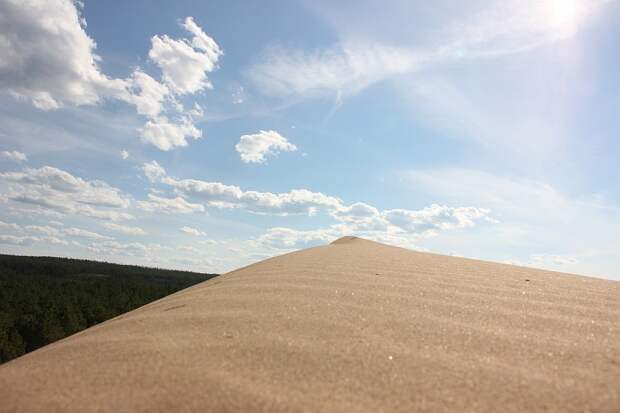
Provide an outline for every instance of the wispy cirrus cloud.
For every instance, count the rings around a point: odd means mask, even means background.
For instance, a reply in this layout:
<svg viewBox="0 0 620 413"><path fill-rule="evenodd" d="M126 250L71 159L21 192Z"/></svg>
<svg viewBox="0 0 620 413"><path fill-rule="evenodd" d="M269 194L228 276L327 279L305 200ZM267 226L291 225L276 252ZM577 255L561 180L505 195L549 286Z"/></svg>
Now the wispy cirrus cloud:
<svg viewBox="0 0 620 413"><path fill-rule="evenodd" d="M249 79L259 90L268 95L283 96L321 96L327 94L348 94L355 93L371 85L392 75L410 72L417 67L418 59L415 53L405 49L376 44L339 44L324 50L316 50L311 52L273 48L265 52L263 60L253 65L247 72Z"/></svg>
<svg viewBox="0 0 620 413"><path fill-rule="evenodd" d="M589 18L613 0L510 0L505 2L483 1L475 4L449 5L458 17L453 23L441 22L444 26L426 25L434 33L419 33L411 38L430 37L435 39L422 45L403 42L402 29L393 23L394 18L409 21L418 15L423 17L427 11L418 4L392 5L390 18L382 21L373 17L377 11L375 5L360 4L356 9L343 13L340 5L327 2L318 2L308 5L322 17L331 22L336 32L340 34L341 40L327 48L308 51L274 47L267 49L261 59L248 68L247 75L251 83L264 94L274 96L299 96L312 97L328 95L343 96L354 94L377 82L402 74L413 73L431 66L456 60L491 58L523 52L573 37ZM368 38L380 39L384 37L381 32L393 32L397 26L400 40L396 45L386 39L369 42ZM346 30L355 25L355 30Z"/></svg>
<svg viewBox="0 0 620 413"><path fill-rule="evenodd" d="M14 162L21 163L27 161L27 157L24 153L17 151L3 151L1 152L0 153L0 157Z"/></svg>

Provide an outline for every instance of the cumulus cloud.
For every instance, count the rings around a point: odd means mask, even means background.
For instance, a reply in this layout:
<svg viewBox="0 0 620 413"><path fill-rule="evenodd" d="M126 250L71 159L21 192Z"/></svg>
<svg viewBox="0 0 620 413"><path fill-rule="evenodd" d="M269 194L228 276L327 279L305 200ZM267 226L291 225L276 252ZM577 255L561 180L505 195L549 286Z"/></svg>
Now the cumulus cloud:
<svg viewBox="0 0 620 413"><path fill-rule="evenodd" d="M196 180L181 180L177 181L169 178L167 183L171 184L178 193L186 197L199 200L210 206L221 208L241 208L256 213L275 214L279 215L300 214L314 215L319 207L329 208L340 204L340 199L304 189L296 189L283 193L278 193L251 191L244 191L236 186L227 185L217 182L211 182Z"/></svg>
<svg viewBox="0 0 620 413"><path fill-rule="evenodd" d="M195 228L185 226L181 228L181 231L187 234L195 236L206 236L206 233Z"/></svg>
<svg viewBox="0 0 620 413"><path fill-rule="evenodd" d="M269 248L282 250L302 248L326 243L346 235L357 235L377 241L405 247L416 247L418 242L424 238L434 236L443 231L473 227L477 221L488 219L490 211L486 209L469 207L460 207L454 208L445 206L435 205L418 210L393 209L381 211L369 205L359 202L348 206L342 206L329 213L340 223L324 228L312 230L298 230L281 227L272 228L256 239L256 243Z"/></svg>
<svg viewBox="0 0 620 413"><path fill-rule="evenodd" d="M177 121L169 120L166 116L161 116L150 120L139 130L142 140L151 144L164 151L170 150L176 147L183 147L188 145L187 139L199 139L202 135L202 131L197 128L192 122L191 117L185 116Z"/></svg>
<svg viewBox="0 0 620 413"><path fill-rule="evenodd" d="M251 191L245 191L237 186L227 185L222 183L191 179L178 180L168 176L164 168L155 162L144 164L143 169L151 181L165 184L173 188L176 193L184 198L190 198L204 203L209 206L220 208L241 208L256 213L285 215L294 214L304 214L313 215L320 208L337 208L342 202L337 198L304 189L295 189L285 193L278 193Z"/></svg>
<svg viewBox="0 0 620 413"><path fill-rule="evenodd" d="M179 147L188 146L188 139L198 139L202 137L202 131L196 127L195 120L204 114L197 103L190 111L184 111L182 104L175 98L179 95L192 94L211 86L206 75L213 71L222 52L218 45L196 24L192 17L187 17L181 26L194 36L190 39L173 39L165 35L152 37L149 57L162 71L161 82L155 79L138 68L127 81L128 96L123 99L129 103L135 105L137 112L147 117L147 122L138 131L143 142L149 143L164 151Z"/></svg>
<svg viewBox="0 0 620 413"><path fill-rule="evenodd" d="M276 227L270 229L259 237L255 242L259 245L278 250L290 250L310 247L328 243L338 238L338 232L332 229L309 230L303 231L282 227Z"/></svg>
<svg viewBox="0 0 620 413"><path fill-rule="evenodd" d="M120 154L121 159L125 160L129 158L129 152L126 150L122 150L121 149Z"/></svg>
<svg viewBox="0 0 620 413"><path fill-rule="evenodd" d="M221 183L192 179L176 179L169 176L163 167L153 160L152 162L143 164L143 171L151 182L164 184L172 187L175 192L185 198L196 200L217 208L241 208L250 212L279 215L302 214L313 215L320 209L328 211L333 218L348 225L348 229L360 231L385 230L390 227L408 232L423 233L427 231L472 227L475 221L481 219L489 219L490 209L467 207L453 207L435 205L416 211L401 209L395 209L380 211L375 207L359 202L347 206L339 198L305 189L296 189L282 193L251 191L244 191L240 187Z"/></svg>
<svg viewBox="0 0 620 413"><path fill-rule="evenodd" d="M462 207L454 208L434 204L429 207L415 211L400 209L395 209L386 211L382 214L389 223L406 231L421 233L428 231L433 231L472 227L474 225L474 221L488 216L490 212L488 209L469 207Z"/></svg>
<svg viewBox="0 0 620 413"><path fill-rule="evenodd" d="M241 160L246 163L265 163L267 155L275 155L280 152L296 151L297 147L277 132L272 130L266 131L262 130L255 134L242 135L239 142L235 146L236 151L240 154Z"/></svg>
<svg viewBox="0 0 620 413"><path fill-rule="evenodd" d="M109 222L102 225L109 230L119 232L128 235L147 235L147 232L142 229L142 228L134 226L128 226Z"/></svg>
<svg viewBox="0 0 620 413"><path fill-rule="evenodd" d="M164 150L187 145L187 139L199 139L203 134L194 124L194 118L200 114L193 109L188 115L183 113L183 106L176 100L176 96L195 93L211 86L206 75L216 69L218 60L222 53L217 43L202 30L191 17L187 17L181 25L190 34L190 38L173 39L165 35L152 36L149 57L161 70L161 80L156 79L138 67L125 79L110 78L100 71L98 66L99 56L95 55L96 43L85 31L86 24L77 6L81 3L70 0L31 0L23 1L1 0L0 8L0 92L31 101L36 107L45 110L57 109L65 106L96 105L107 99L121 100L135 107L137 113L149 119L138 131L143 141Z"/></svg>
<svg viewBox="0 0 620 413"><path fill-rule="evenodd" d="M31 101L36 107L46 110L59 108L66 105L89 105L98 103L102 97L113 96L122 96L125 92L125 82L117 79L111 79L101 73L97 65L98 57L94 52L96 44L85 32L80 14L74 1L66 0L36 0L18 1L2 0L0 6L0 91Z"/></svg>
<svg viewBox="0 0 620 413"><path fill-rule="evenodd" d="M348 206L343 205L338 208L331 211L330 213L332 217L346 225L346 231L354 232L359 231L383 231L387 230L389 224L384 215L377 208L361 202L357 202Z"/></svg>
<svg viewBox="0 0 620 413"><path fill-rule="evenodd" d="M166 97L169 93L169 89L149 75L138 69L136 69L129 80L128 85L129 93L125 100L136 107L136 111L140 114L145 116L154 117L160 114L163 109L163 104Z"/></svg>
<svg viewBox="0 0 620 413"><path fill-rule="evenodd" d="M154 182L158 182L167 175L165 170L158 162L154 161L144 163L142 168L143 172L149 181Z"/></svg>
<svg viewBox="0 0 620 413"><path fill-rule="evenodd" d="M174 92L178 94L194 93L203 89L211 87L206 75L217 67L217 61L223 52L212 38L206 35L203 31L194 21L192 17L187 17L182 25L187 31L193 34L192 39L173 39L165 35L152 37L149 58L158 65L162 71L162 77L165 84Z"/></svg>
<svg viewBox="0 0 620 413"><path fill-rule="evenodd" d="M188 139L198 139L202 137L202 131L196 127L195 120L204 114L197 103L190 111L184 111L183 106L175 98L180 95L192 94L212 86L206 75L216 69L218 59L223 54L217 43L202 30L191 17L187 17L181 26L194 36L190 39L173 39L164 34L151 37L150 59L162 70L162 81L158 81L138 69L133 74L130 83L130 95L126 100L136 106L138 112L150 118L138 131L143 142L149 143L164 151L188 145Z"/></svg>
<svg viewBox="0 0 620 413"><path fill-rule="evenodd" d="M375 239L400 245L411 245L412 241L444 231L472 227L477 221L484 220L491 221L490 210L484 208L466 207L451 207L443 205L434 205L418 210L394 209L380 210L370 205L360 202L347 205L338 198L305 189L298 189L282 193L246 191L238 187L221 183L192 179L176 179L169 176L163 167L154 161L143 165L143 170L151 182L168 186L179 196L175 201L169 199L165 202L186 203L189 198L205 205L220 208L236 208L259 214L286 215L299 214L315 215L320 209L339 222L327 228L308 231L298 231L293 229L278 227L271 230L257 240L259 244L280 248L320 243L345 235L354 233Z"/></svg>
<svg viewBox="0 0 620 413"><path fill-rule="evenodd" d="M0 152L0 157L19 163L27 161L27 157L24 153L17 151L2 151L4 152Z"/></svg>
<svg viewBox="0 0 620 413"><path fill-rule="evenodd" d="M28 168L20 172L10 172L0 173L0 181L6 182L10 188L2 196L11 201L34 205L44 209L49 209L61 213L77 214L96 218L112 220L129 219L134 218L129 214L120 210L130 207L130 199L119 190L100 180L87 181L60 169L49 166L45 166L37 169Z"/></svg>

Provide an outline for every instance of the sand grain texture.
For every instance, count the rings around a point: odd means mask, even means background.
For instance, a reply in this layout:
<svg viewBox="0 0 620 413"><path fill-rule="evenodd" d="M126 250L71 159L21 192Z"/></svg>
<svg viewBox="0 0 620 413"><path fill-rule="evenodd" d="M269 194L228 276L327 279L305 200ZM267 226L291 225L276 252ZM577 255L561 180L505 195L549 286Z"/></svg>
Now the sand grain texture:
<svg viewBox="0 0 620 413"><path fill-rule="evenodd" d="M302 412L519 412L526 411L589 412L620 412L620 283L493 263L415 252L354 238L345 238L327 246L309 249L263 261L199 284L0 366L0 412L102 411L171 412L297 411Z"/></svg>

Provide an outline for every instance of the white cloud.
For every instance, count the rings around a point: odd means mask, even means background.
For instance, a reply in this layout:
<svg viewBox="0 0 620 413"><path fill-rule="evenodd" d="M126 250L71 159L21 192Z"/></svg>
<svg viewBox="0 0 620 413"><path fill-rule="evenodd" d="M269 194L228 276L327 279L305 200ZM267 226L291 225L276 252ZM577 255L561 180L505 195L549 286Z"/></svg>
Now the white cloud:
<svg viewBox="0 0 620 413"><path fill-rule="evenodd" d="M96 209L88 206L78 206L73 208L69 208L68 213L74 213L88 217L93 218L112 221L119 221L132 220L136 218L132 214L115 210Z"/></svg>
<svg viewBox="0 0 620 413"><path fill-rule="evenodd" d="M151 76L136 68L128 82L129 95L127 96L126 101L134 105L138 113L150 117L156 117L163 109L163 104L166 97L170 92L167 87L151 77Z"/></svg>
<svg viewBox="0 0 620 413"><path fill-rule="evenodd" d="M221 208L238 208L255 213L280 215L301 214L314 215L319 209L329 213L338 223L322 229L300 231L295 229L279 227L273 228L254 241L256 245L276 249L288 249L328 242L340 236L354 234L389 243L411 247L420 239L433 236L444 231L473 227L477 221L484 220L491 221L490 210L484 208L464 207L450 207L443 205L433 205L419 210L391 209L381 211L370 205L359 202L347 206L340 199L305 189L301 189L280 193L245 191L238 187L216 182L211 182L193 179L184 179L178 180L169 176L163 168L154 161L143 166L146 176L153 182L169 186L183 198L177 198L175 202L186 202L185 198L200 201L206 205ZM182 231L195 234L201 232L192 228L186 227Z"/></svg>
<svg viewBox="0 0 620 413"><path fill-rule="evenodd" d="M267 155L276 155L281 151L285 152L296 151L297 147L277 132L272 130L266 131L262 130L255 134L242 135L239 142L235 146L236 151L240 154L241 160L246 163L265 163Z"/></svg>
<svg viewBox="0 0 620 413"><path fill-rule="evenodd" d="M232 103L238 105L244 103L245 99L245 90L243 86L237 86L233 91L231 95L232 101Z"/></svg>
<svg viewBox="0 0 620 413"><path fill-rule="evenodd" d="M157 162L153 160L154 161L144 163L142 168L143 172L149 181L154 182L159 182L162 178L166 177L166 172L164 168Z"/></svg>
<svg viewBox="0 0 620 413"><path fill-rule="evenodd" d="M619 254L609 246L620 244L620 207L609 203L596 194L568 195L545 182L499 176L483 171L455 168L436 168L438 169L407 171L402 177L418 191L423 191L441 202L478 204L492 209L494 216L500 220L499 224L489 227L487 232L466 241L456 236L452 239L442 238L443 248L470 256L484 251L488 257L504 257L509 260L547 268L586 274L613 275L617 270L612 261L604 262L603 256L610 260ZM575 257L562 261L556 257ZM556 254L555 251L566 251L568 254ZM539 261L534 260L531 256L540 256Z"/></svg>
<svg viewBox="0 0 620 413"><path fill-rule="evenodd" d="M18 224L12 223L8 223L1 221L0 222L0 229L2 229L4 231L14 231L18 232L22 230L21 228Z"/></svg>
<svg viewBox="0 0 620 413"><path fill-rule="evenodd" d="M453 39L440 47L439 54L446 57L462 57L477 58L492 57L522 52L572 37L592 14L601 9L610 0L510 0L500 3L490 2L475 13L465 14L464 21L447 30L448 35Z"/></svg>
<svg viewBox="0 0 620 413"><path fill-rule="evenodd" d="M47 220L59 220L64 218L65 214L54 210L47 209L43 207L36 206L33 208L27 208L22 204L11 205L9 202L8 209L10 214L13 215L23 217L28 217L29 219L37 217L43 217ZM0 193L0 203L4 203L10 201L6 196L6 194ZM53 221L47 221L51 223Z"/></svg>
<svg viewBox="0 0 620 413"><path fill-rule="evenodd" d="M310 52L276 49L270 50L262 61L251 67L248 72L249 79L264 93L270 95L319 95L335 93L344 94L354 93L367 87L392 75L410 72L417 67L418 60L414 53L408 50L376 44L352 44L348 45L338 45L326 50Z"/></svg>
<svg viewBox="0 0 620 413"><path fill-rule="evenodd" d="M346 235L355 235L380 242L409 248L420 249L418 244L421 240L436 236L441 232L472 227L480 220L489 220L490 211L485 209L468 207L453 208L445 206L435 205L419 210L394 209L381 211L369 205L360 202L347 206L341 206L330 212L331 216L340 222L325 228L309 230L297 230L290 228L280 227L272 228L257 238L252 244L276 250L290 250L324 244Z"/></svg>
<svg viewBox="0 0 620 413"><path fill-rule="evenodd" d="M120 190L98 180L89 181L76 177L65 171L49 166L45 166L37 169L28 168L20 172L12 172L0 173L0 181L6 182L9 187L8 191L2 194L5 199L16 202L35 205L44 209L49 209L61 213L75 214L103 219L116 220L134 218L129 214L119 210L128 208L130 204L129 198L122 194Z"/></svg>
<svg viewBox="0 0 620 413"><path fill-rule="evenodd" d="M149 212L161 212L177 214L184 214L198 212L203 212L206 210L202 204L191 203L180 197L168 198L160 197L154 194L148 194L148 201L138 201L137 204L138 208L142 209Z"/></svg>
<svg viewBox="0 0 620 413"><path fill-rule="evenodd" d="M521 179L512 179L477 170L458 168L438 168L434 169L408 171L403 176L418 189L425 190L437 197L440 197L450 202L473 202L485 205L505 215L517 215L523 218L534 219L552 217L563 219L565 213L572 209L572 202L559 191L550 185L543 182Z"/></svg>
<svg viewBox="0 0 620 413"><path fill-rule="evenodd" d="M55 228L49 226L27 225L23 227L17 224L11 223L7 223L0 221L0 228L4 231L12 232L15 234L6 234L0 235L0 244L4 244L20 246L29 246L38 242L57 245L68 245L67 241L63 239L64 233ZM31 235L32 233L43 234L43 236L36 235L36 236Z"/></svg>
<svg viewBox="0 0 620 413"><path fill-rule="evenodd" d="M197 236L206 236L206 233L195 228L185 226L181 228L181 231L187 234Z"/></svg>
<svg viewBox="0 0 620 413"><path fill-rule="evenodd" d="M341 5L322 2L309 5L330 21L342 40L327 48L311 52L281 48L273 48L267 51L262 59L250 67L247 72L250 81L264 94L274 96L322 96L328 94L335 95L338 100L344 96L356 93L375 83L396 75L411 73L438 63L448 63L456 59L472 59L489 58L522 52L567 39L575 35L590 17L612 0L509 0L503 1L483 0L475 4L447 2L441 21L431 20L423 25L414 25L418 32L407 35L409 29L402 27L409 24L410 16L430 17L422 3L392 3L379 12L373 3L357 4L355 10L343 10ZM411 43L409 39L415 39L421 43L430 38L435 40L423 45ZM377 21L377 13L387 17ZM384 36L395 31L397 36ZM349 33L353 25L355 34ZM366 39L379 39L369 43ZM391 46L396 41L399 46Z"/></svg>
<svg viewBox="0 0 620 413"><path fill-rule="evenodd" d="M341 205L341 201L337 198L304 189L297 189L284 193L275 194L270 192L244 191L238 187L221 183L190 179L177 180L168 176L163 168L152 162L144 165L144 171L149 173L151 181L158 181L166 185L173 187L176 192L186 198L192 198L203 202L207 205L220 208L242 208L252 212L283 215L294 214L304 214L313 215L319 207L336 208Z"/></svg>
<svg viewBox="0 0 620 413"><path fill-rule="evenodd" d="M186 198L203 202L208 206L220 208L240 208L255 213L281 215L302 214L313 215L320 209L328 211L332 217L346 225L340 227L340 231L397 231L421 234L428 232L470 227L476 220L489 219L490 212L487 208L461 207L454 208L446 206L434 205L424 209L415 211L400 209L394 209L382 211L363 203L357 203L347 206L338 198L305 189L296 189L283 193L245 191L238 187L217 182L211 182L193 179L175 179L167 175L166 170L154 161L143 165L143 169L149 180L171 186L176 193Z"/></svg>
<svg viewBox="0 0 620 413"><path fill-rule="evenodd" d="M120 154L121 159L125 160L129 158L129 152L126 150L122 150L121 149Z"/></svg>
<svg viewBox="0 0 620 413"><path fill-rule="evenodd" d="M19 163L27 161L27 157L24 153L17 151L2 151L4 152L0 152L0 156L6 159Z"/></svg>
<svg viewBox="0 0 620 413"><path fill-rule="evenodd" d="M185 115L181 104L174 98L178 95L190 94L211 87L206 75L216 69L218 59L223 54L219 47L194 21L192 17L187 17L181 25L193 36L189 39L172 39L165 35L152 37L149 57L162 71L161 82L137 67L128 79L113 79L102 73L97 64L100 59L95 53L96 44L85 31L86 24L77 7L81 3L70 0L29 0L24 2L1 0L0 6L0 92L31 101L36 107L44 110L57 109L65 106L96 105L107 99L121 100L135 106L137 113L149 118L146 124L138 130L143 141L164 150L187 145L187 138L199 139L203 134L194 124L193 118L200 115L193 109L189 115Z"/></svg>
<svg viewBox="0 0 620 413"><path fill-rule="evenodd" d="M0 244L17 245L19 246L30 245L41 240L40 238L31 236L26 236L4 235L0 235Z"/></svg>
<svg viewBox="0 0 620 413"><path fill-rule="evenodd" d="M328 243L338 238L338 232L331 229L325 229L301 231L283 227L276 227L270 229L256 240L256 244L271 248L281 250L290 250L310 247Z"/></svg>
<svg viewBox="0 0 620 413"><path fill-rule="evenodd" d="M481 208L469 207L463 207L453 208L434 204L429 207L415 211L400 209L394 209L385 211L383 215L390 224L408 232L423 233L427 231L446 230L462 228L466 228L474 226L474 221L487 217L491 210Z"/></svg>
<svg viewBox="0 0 620 413"><path fill-rule="evenodd" d="M122 243L115 241L105 241L101 242L96 242L87 247L91 251L99 255L116 256L133 256L144 257L162 250L165 247L155 244L144 244L136 242L130 243Z"/></svg>
<svg viewBox="0 0 620 413"><path fill-rule="evenodd" d="M164 151L188 145L188 139L198 139L202 137L202 131L195 126L195 119L203 115L202 109L196 102L191 110L185 112L182 104L175 99L177 95L192 94L211 86L206 74L213 71L222 52L213 39L206 35L191 17L187 17L182 26L193 35L192 39L172 39L165 35L152 37L149 57L162 71L162 83L137 69L132 76L129 87L131 94L126 100L135 105L138 112L149 118L145 125L138 130L143 142L149 143Z"/></svg>
<svg viewBox="0 0 620 413"><path fill-rule="evenodd" d="M77 202L88 205L118 208L125 208L129 206L129 200L121 195L120 190L111 186L100 180L86 181L67 172L50 166L45 166L37 169L28 168L21 172L8 172L0 174L0 178L13 183L21 184L19 193L24 196L30 196L37 197L44 194L48 195L73 194L78 194L80 197L75 197Z"/></svg>
<svg viewBox="0 0 620 413"><path fill-rule="evenodd" d="M358 202L348 206L342 206L330 212L331 216L342 223L346 224L346 231L352 232L359 231L386 231L388 228L388 222L383 214L376 208L364 203Z"/></svg>
<svg viewBox="0 0 620 413"><path fill-rule="evenodd" d="M319 207L331 208L335 207L341 203L340 199L304 189L296 189L283 193L278 193L251 191L243 191L239 187L227 185L221 183L196 180L181 180L177 181L169 179L167 183L172 185L177 192L187 197L202 201L211 206L222 208L242 208L251 212L282 215L297 214L303 214L314 215Z"/></svg>
<svg viewBox="0 0 620 413"><path fill-rule="evenodd" d="M50 236L58 236L61 232L56 228L48 226L28 225L24 227L25 231L40 233Z"/></svg>
<svg viewBox="0 0 620 413"><path fill-rule="evenodd" d="M129 226L121 225L113 223L104 223L103 225L106 229L114 231L120 232L127 235L148 235L142 228L134 226Z"/></svg>
<svg viewBox="0 0 620 413"><path fill-rule="evenodd" d="M547 254L535 254L531 256L531 259L534 264L539 266L551 263L558 266L576 264L579 262L579 259L575 257L565 255Z"/></svg>
<svg viewBox="0 0 620 413"><path fill-rule="evenodd" d="M192 17L187 17L182 25L186 30L194 35L191 41L187 39L174 40L166 35L160 36L153 36L151 40L151 49L149 53L149 58L161 68L163 81L174 93L181 94L194 93L203 89L211 87L210 83L207 78L207 74L215 69L219 58L223 53L214 40L205 34L201 28L195 23Z"/></svg>
<svg viewBox="0 0 620 413"><path fill-rule="evenodd" d="M100 72L97 63L98 57L94 54L95 43L86 33L81 23L81 17L74 2L69 0L39 0L17 1L2 0L0 6L0 91L29 100L37 107L45 110L58 108L67 105L86 105L98 103L102 96L119 96L124 94L125 81L111 79Z"/></svg>
<svg viewBox="0 0 620 413"><path fill-rule="evenodd" d="M197 248L193 246L189 245L180 245L182 246L178 246L177 249L178 250L191 253L194 254L200 254L201 251Z"/></svg>
<svg viewBox="0 0 620 413"><path fill-rule="evenodd" d="M101 240L111 240L114 238L106 236L90 231L78 228L70 227L72 228L67 228L62 231L66 234L70 236L90 239Z"/></svg>
<svg viewBox="0 0 620 413"><path fill-rule="evenodd" d="M147 121L147 122L139 131L143 141L147 142L152 144L161 150L166 151L170 150L176 147L183 147L188 145L187 138L198 139L202 136L202 131L197 128L192 122L191 117L183 117L176 122L168 119L167 117L161 116Z"/></svg>

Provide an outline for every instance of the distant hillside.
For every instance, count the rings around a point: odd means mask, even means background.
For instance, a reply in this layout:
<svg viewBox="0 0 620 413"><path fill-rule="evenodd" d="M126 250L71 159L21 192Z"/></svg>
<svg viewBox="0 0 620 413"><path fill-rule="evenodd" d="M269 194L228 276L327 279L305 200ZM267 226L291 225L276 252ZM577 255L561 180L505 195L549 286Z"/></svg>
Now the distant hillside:
<svg viewBox="0 0 620 413"><path fill-rule="evenodd" d="M217 275L134 266L67 258L0 255L0 364L96 324L208 279Z"/></svg>

